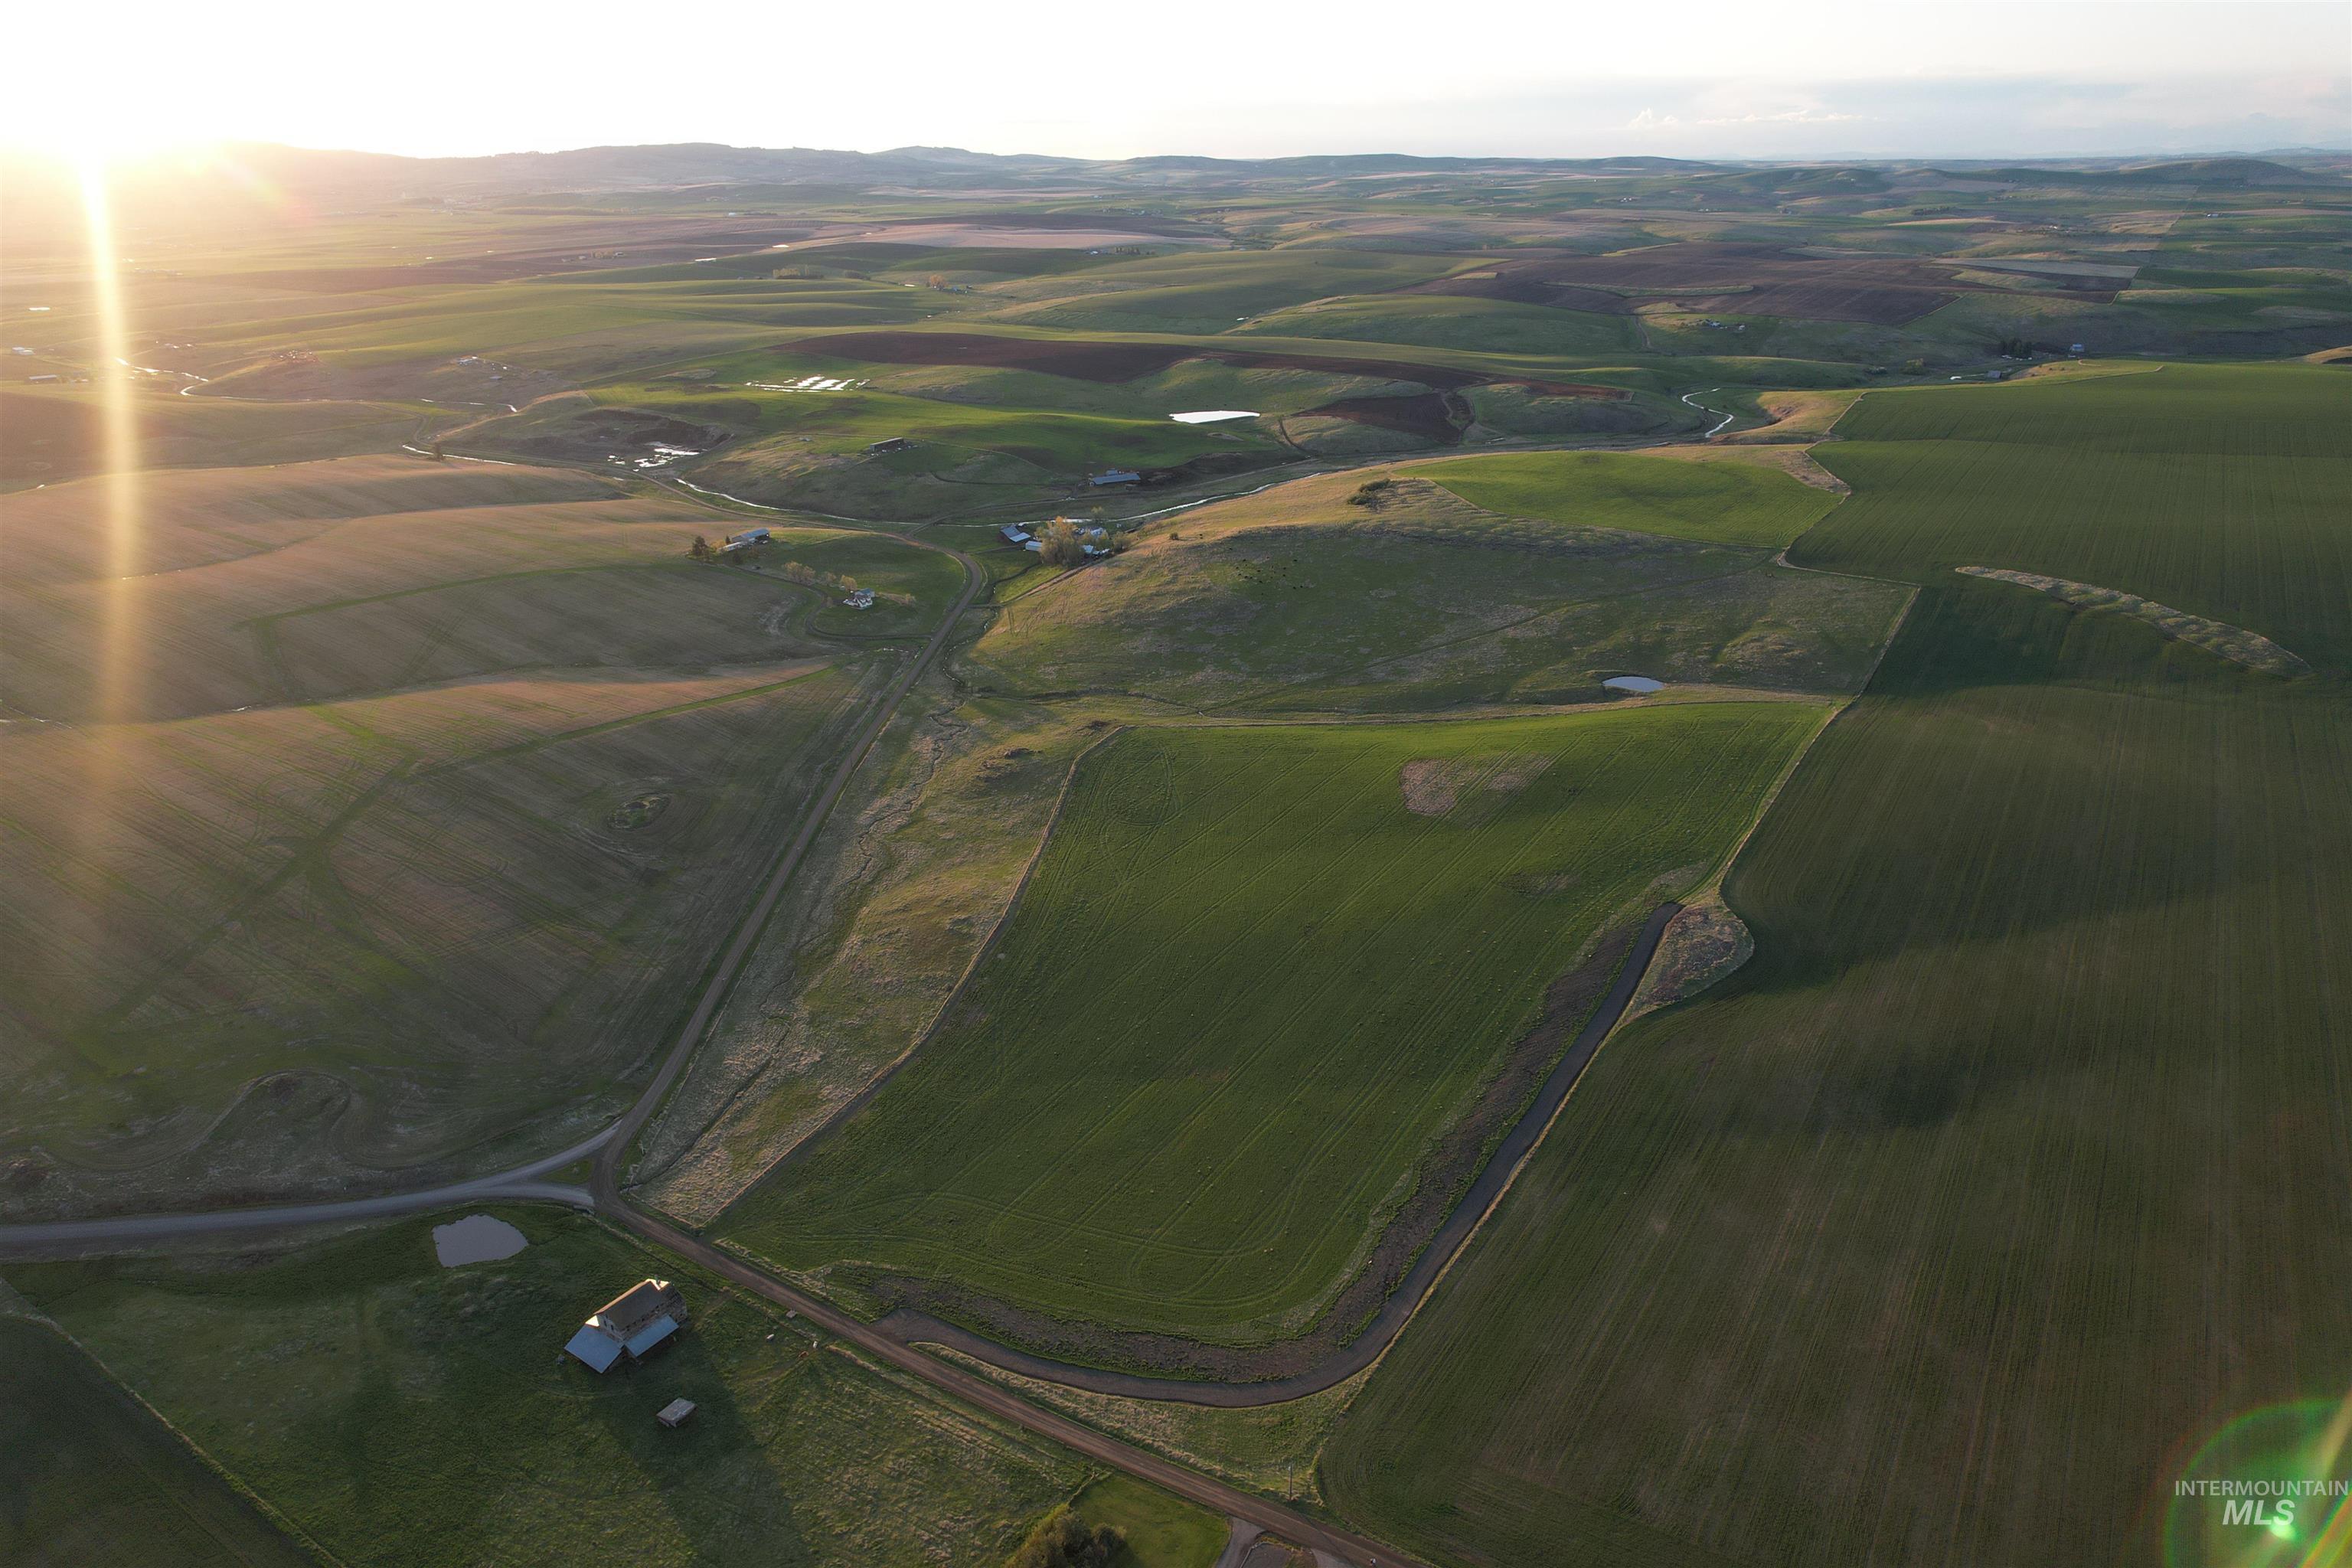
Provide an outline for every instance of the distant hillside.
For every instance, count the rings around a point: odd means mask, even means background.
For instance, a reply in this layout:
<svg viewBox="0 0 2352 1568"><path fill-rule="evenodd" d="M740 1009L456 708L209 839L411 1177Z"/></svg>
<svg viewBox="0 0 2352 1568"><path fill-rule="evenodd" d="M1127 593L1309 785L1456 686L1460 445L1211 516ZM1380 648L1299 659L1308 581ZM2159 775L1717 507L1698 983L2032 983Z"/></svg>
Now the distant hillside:
<svg viewBox="0 0 2352 1568"><path fill-rule="evenodd" d="M1643 156L1589 159L1424 157L1383 153L1233 159L1164 154L1114 161L981 153L950 147L910 146L876 153L801 148L769 149L701 143L600 147L433 159L247 142L124 170L114 177L119 225L129 229L229 221L257 223L399 203L424 204L601 197L709 186L715 202L792 201L795 191L850 198L867 193L1049 192L1066 195L1076 184L1110 190L1208 192L1258 182L1462 174L1635 176L1706 175L1749 192L1862 193L1885 188L1885 164L1820 165L1710 163ZM2297 152L2253 156L1981 165L1958 161L1939 171L1971 179L2050 186L2178 185L2288 188L2342 184L2349 161L2343 153ZM82 224L78 179L69 168L0 153L0 193L13 250L78 242Z"/></svg>
<svg viewBox="0 0 2352 1568"><path fill-rule="evenodd" d="M1947 171L1975 179L2038 185L2185 185L2234 187L2274 187L2342 184L2342 175L2253 157L2217 157L2210 158L2123 162L2109 165L2011 165L1996 167L1966 166Z"/></svg>

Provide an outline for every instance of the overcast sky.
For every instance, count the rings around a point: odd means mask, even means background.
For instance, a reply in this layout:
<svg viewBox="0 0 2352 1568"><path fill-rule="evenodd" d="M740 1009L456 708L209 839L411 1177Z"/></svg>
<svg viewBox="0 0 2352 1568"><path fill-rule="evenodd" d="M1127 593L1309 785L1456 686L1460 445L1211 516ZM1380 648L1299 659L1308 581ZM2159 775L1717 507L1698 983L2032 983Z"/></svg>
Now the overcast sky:
<svg viewBox="0 0 2352 1568"><path fill-rule="evenodd" d="M0 137L16 142L133 149L184 140L260 140L424 155L686 141L874 150L915 143L1091 156L1178 153L1243 156L1373 151L1433 154L1994 157L2352 146L2352 0L1872 0L1872 4L1541 3L1274 5L1068 3L855 5L703 0L694 5L494 4L417 11L277 0L220 0L163 10L25 7L10 20L12 77L0 97Z"/></svg>

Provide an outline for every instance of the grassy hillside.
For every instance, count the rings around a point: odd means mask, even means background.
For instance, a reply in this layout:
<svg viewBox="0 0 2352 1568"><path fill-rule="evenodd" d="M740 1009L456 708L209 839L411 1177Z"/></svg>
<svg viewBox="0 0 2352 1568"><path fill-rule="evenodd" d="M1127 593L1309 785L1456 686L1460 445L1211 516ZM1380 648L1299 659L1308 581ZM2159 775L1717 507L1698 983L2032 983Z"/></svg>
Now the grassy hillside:
<svg viewBox="0 0 2352 1568"><path fill-rule="evenodd" d="M580 472L384 457L66 483L5 497L0 748L12 785L0 804L0 927L21 959L0 981L11 1047L0 1069L0 1153L15 1174L0 1208L47 1213L94 1201L153 1205L300 1191L497 1157L541 1114L611 1103L676 1006L866 692L945 611L962 578L952 559L876 535L781 525L754 568L696 564L685 548L733 519ZM850 579L886 595L865 613L836 602Z"/></svg>
<svg viewBox="0 0 2352 1568"><path fill-rule="evenodd" d="M2335 673L2352 672L2352 617L2343 614L2345 584L2352 581L2352 464L2336 436L2352 413L2352 376L2332 367L2299 365L2166 367L2157 374L1875 395L1861 401L1818 455L1857 487L1857 496L1790 554L1796 563L1933 582L1962 563L2017 569L2113 587L2262 633Z"/></svg>
<svg viewBox="0 0 2352 1568"><path fill-rule="evenodd" d="M1500 454L1412 466L1404 472L1433 480L1487 511L1573 526L1610 528L1735 545L1773 547L1788 544L1837 505L1837 494L1805 483L1779 468L1730 460L1685 461L1598 452L1538 452Z"/></svg>
<svg viewBox="0 0 2352 1568"><path fill-rule="evenodd" d="M178 1436L108 1378L83 1352L52 1329L26 1319L0 1316L0 1448L11 1457L0 1472L0 1557L20 1568L305 1568L315 1561L233 1488Z"/></svg>
<svg viewBox="0 0 2352 1568"><path fill-rule="evenodd" d="M1734 869L1727 893L1755 931L1757 957L1711 994L1641 1022L1604 1054L1494 1224L1379 1371L1324 1458L1326 1492L1349 1517L1443 1560L1792 1564L1873 1560L1953 1568L2156 1559L2168 1512L2185 1530L2171 1480L2234 1415L2310 1401L2328 1412L2352 1380L2352 1215L2335 1194L2352 1130L2343 1094L2352 947L2352 711L2344 700L2346 419L2348 384L2318 370L2168 370L2155 376L1865 398L1826 454L1857 492L1799 547L1801 559L1913 576L1923 595L1870 692L1816 746ZM2293 681L2223 663L2132 618L1950 573L1952 561L2020 568L2119 588L2266 631L2324 668ZM2200 1462L2210 1476L2260 1463L2244 1426Z"/></svg>
<svg viewBox="0 0 2352 1568"><path fill-rule="evenodd" d="M1367 1260L1377 1231L1405 1200L1442 1131L1464 1114L1542 1009L1544 991L1601 935L1706 876L1822 710L1810 704L1708 704L1573 717L1437 725L1129 731L1089 756L997 951L919 1055L861 1113L729 1211L721 1233L780 1262L891 1295L924 1276L950 1311L978 1293L1042 1318L1249 1343L1300 1334Z"/></svg>
<svg viewBox="0 0 2352 1568"><path fill-rule="evenodd" d="M1770 468L1598 454L1480 458L1408 469L1355 505L1360 476L1311 479L1188 514L1151 531L1135 550L1013 598L968 656L973 680L1024 693L1119 692L1207 709L1406 710L1475 702L1592 700L1604 677L1632 672L1672 681L1847 692L1858 687L1903 598L1898 590L1774 566L1768 546L1838 500Z"/></svg>
<svg viewBox="0 0 2352 1568"><path fill-rule="evenodd" d="M502 1213L530 1239L513 1258L445 1269L436 1261L427 1219L269 1258L20 1266L11 1278L233 1474L353 1568L423 1568L456 1561L550 1565L604 1560L625 1540L632 1561L651 1564L935 1564L995 1568L1037 1516L1087 1481L1076 1458L961 1411L911 1379L872 1369L765 1306L689 1273L579 1216L528 1208ZM676 1343L644 1364L598 1376L561 1352L581 1317L649 1273L677 1279L694 1321ZM654 1412L681 1395L698 1406L688 1426L665 1430ZM1135 1507L1169 1505L1147 1491Z"/></svg>

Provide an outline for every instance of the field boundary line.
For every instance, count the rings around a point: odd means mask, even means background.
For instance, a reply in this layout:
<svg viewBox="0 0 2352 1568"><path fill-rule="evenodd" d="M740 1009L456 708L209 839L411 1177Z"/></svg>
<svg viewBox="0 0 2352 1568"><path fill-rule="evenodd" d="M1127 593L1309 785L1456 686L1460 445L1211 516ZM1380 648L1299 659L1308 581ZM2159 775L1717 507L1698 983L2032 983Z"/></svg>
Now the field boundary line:
<svg viewBox="0 0 2352 1568"><path fill-rule="evenodd" d="M106 1381L154 1421L205 1469L295 1544L333 1568L347 1568L344 1561L269 1502L137 1391L130 1383L61 1323L37 1311L35 1317L20 1320L36 1322L68 1345L100 1373Z"/></svg>
<svg viewBox="0 0 2352 1568"><path fill-rule="evenodd" d="M838 1128L872 1100L881 1089L933 1040L985 963L998 950L1066 806L1078 769L1092 753L1131 727L1118 723L1083 747L1071 762L1045 826L998 919L929 1020L902 1052L873 1075L861 1089L768 1163L701 1227L706 1231L721 1222L728 1211L773 1174Z"/></svg>

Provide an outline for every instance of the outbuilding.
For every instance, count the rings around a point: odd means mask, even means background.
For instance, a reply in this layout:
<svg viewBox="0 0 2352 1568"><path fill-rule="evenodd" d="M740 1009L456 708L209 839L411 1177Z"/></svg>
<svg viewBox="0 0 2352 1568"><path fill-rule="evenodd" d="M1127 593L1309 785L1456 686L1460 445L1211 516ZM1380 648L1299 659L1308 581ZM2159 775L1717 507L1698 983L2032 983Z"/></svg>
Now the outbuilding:
<svg viewBox="0 0 2352 1568"><path fill-rule="evenodd" d="M893 437L869 444L865 450L869 454L882 454L909 449L913 444L908 437Z"/></svg>
<svg viewBox="0 0 2352 1568"><path fill-rule="evenodd" d="M1135 471L1115 468L1089 478L1088 484L1098 487L1128 485L1140 483L1140 474Z"/></svg>
<svg viewBox="0 0 2352 1568"><path fill-rule="evenodd" d="M586 1319L563 1349L599 1373L604 1373L624 1356L638 1361L676 1334L688 1321L682 1295L671 1282L647 1278L613 1299Z"/></svg>
<svg viewBox="0 0 2352 1568"><path fill-rule="evenodd" d="M698 1407L694 1403L681 1397L673 1400L656 1413L656 1419L666 1428L676 1428L692 1416Z"/></svg>

